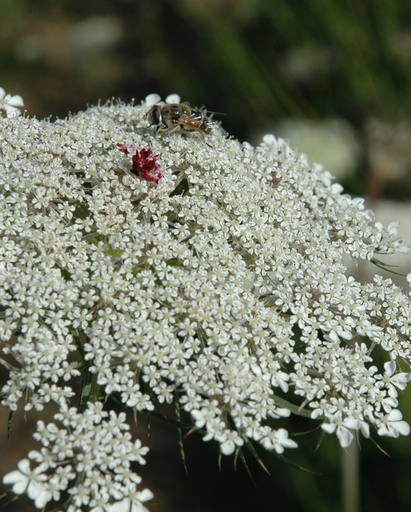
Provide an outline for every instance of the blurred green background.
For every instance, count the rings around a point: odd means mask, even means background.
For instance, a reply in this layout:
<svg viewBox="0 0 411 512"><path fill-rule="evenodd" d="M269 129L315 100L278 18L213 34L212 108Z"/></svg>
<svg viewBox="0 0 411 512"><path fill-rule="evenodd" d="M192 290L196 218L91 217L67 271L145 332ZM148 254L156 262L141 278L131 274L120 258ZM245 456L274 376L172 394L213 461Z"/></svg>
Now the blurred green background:
<svg viewBox="0 0 411 512"><path fill-rule="evenodd" d="M0 0L0 85L10 94L23 96L28 114L40 117L61 117L112 97L139 102L152 91L164 97L174 91L195 106L227 114L220 118L227 132L240 139L256 143L267 131L290 139L293 146L308 154L311 160L323 163L352 194L365 196L380 220L402 220L402 236L411 243L411 2L407 0L230 0ZM188 475L184 473L175 432L166 425L153 425L148 443L152 447L144 475L148 486L155 492L156 500L149 509L155 512L213 512L272 511L303 512L342 511L341 490L341 452L334 438L326 438L317 449L318 432L297 439L304 449L286 455L312 472L302 471L271 456L262 456L271 473L270 477L250 458L252 481L239 462L234 472L232 459L225 459L219 471L217 447L192 436L187 440ZM362 510L377 512L394 509L398 512L411 510L411 439L378 440L386 455L374 443L363 441L360 452ZM7 412L1 411L1 474L11 470L25 454L33 425L21 415L16 418L13 439L7 439ZM402 397L406 419L411 422L411 396ZM7 512L26 512L21 502L7 504ZM297 420L289 425L292 432L300 432L309 427ZM404 273L411 272L410 258L397 261ZM144 424L139 426L148 436Z"/></svg>

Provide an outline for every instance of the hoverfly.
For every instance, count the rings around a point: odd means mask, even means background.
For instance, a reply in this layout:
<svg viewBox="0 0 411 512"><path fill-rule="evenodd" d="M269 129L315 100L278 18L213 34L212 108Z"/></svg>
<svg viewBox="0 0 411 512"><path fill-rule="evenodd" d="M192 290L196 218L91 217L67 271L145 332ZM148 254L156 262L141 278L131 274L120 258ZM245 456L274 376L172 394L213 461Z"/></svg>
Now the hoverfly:
<svg viewBox="0 0 411 512"><path fill-rule="evenodd" d="M167 103L165 104L156 104L152 106L147 115L149 121L151 126L156 125L155 133L173 133L179 130L186 132L195 131L199 133L203 136L211 133L213 124L211 120L213 113L209 116L207 110L203 108L191 108L188 103Z"/></svg>

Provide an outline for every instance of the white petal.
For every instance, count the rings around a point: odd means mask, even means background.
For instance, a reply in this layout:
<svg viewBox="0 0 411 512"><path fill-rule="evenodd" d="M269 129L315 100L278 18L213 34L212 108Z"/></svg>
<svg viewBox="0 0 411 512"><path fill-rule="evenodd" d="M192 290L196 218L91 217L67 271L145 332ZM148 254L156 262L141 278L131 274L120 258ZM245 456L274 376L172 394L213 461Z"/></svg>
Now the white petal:
<svg viewBox="0 0 411 512"><path fill-rule="evenodd" d="M44 507L50 500L51 496L47 489L45 485L33 480L29 484L27 490L27 494L29 498L34 500L35 507L40 509Z"/></svg>
<svg viewBox="0 0 411 512"><path fill-rule="evenodd" d="M344 426L349 429L356 430L358 430L360 426L360 423L358 419L350 418L345 420L344 421Z"/></svg>
<svg viewBox="0 0 411 512"><path fill-rule="evenodd" d="M167 102L165 103L180 103L181 101L181 97L177 94L171 94L167 96L165 101Z"/></svg>
<svg viewBox="0 0 411 512"><path fill-rule="evenodd" d="M160 102L161 98L158 94L152 93L154 94L149 94L145 99L145 104L146 102L147 106L151 106Z"/></svg>
<svg viewBox="0 0 411 512"><path fill-rule="evenodd" d="M5 104L4 107L5 112L6 110L6 115L8 118L12 118L17 117L21 115L21 112L15 107Z"/></svg>
<svg viewBox="0 0 411 512"><path fill-rule="evenodd" d="M7 474L3 477L3 483L7 485L8 484L13 484L12 490L16 494L20 495L26 492L27 487L28 483L28 478L19 471L15 470Z"/></svg>
<svg viewBox="0 0 411 512"><path fill-rule="evenodd" d="M197 428L202 428L205 424L205 420L204 416L202 412L198 410L192 410L191 412L191 416L193 417L195 424Z"/></svg>
<svg viewBox="0 0 411 512"><path fill-rule="evenodd" d="M328 339L335 343L339 343L340 340L337 334L334 330L332 330L328 332L326 336L326 339Z"/></svg>
<svg viewBox="0 0 411 512"><path fill-rule="evenodd" d="M229 440L226 441L220 445L221 451L224 455L231 455L235 450L235 444L233 441Z"/></svg>
<svg viewBox="0 0 411 512"><path fill-rule="evenodd" d="M369 438L370 434L370 431L369 424L362 420L360 428L361 432L362 433L364 437Z"/></svg>
<svg viewBox="0 0 411 512"><path fill-rule="evenodd" d="M394 427L398 432L400 434L405 436L409 434L410 432L410 427L408 423L404 421L397 421L399 422L395 422Z"/></svg>
<svg viewBox="0 0 411 512"><path fill-rule="evenodd" d="M23 474L28 475L29 475L31 471L30 468L30 463L29 459L25 458L21 460L20 460L17 465L19 469Z"/></svg>
<svg viewBox="0 0 411 512"><path fill-rule="evenodd" d="M354 437L354 436L351 431L346 428L340 426L337 430L337 437L339 440L341 447L345 448L349 446L350 446L351 443Z"/></svg>
<svg viewBox="0 0 411 512"><path fill-rule="evenodd" d="M298 446L298 444L293 440L288 438L281 441L281 445L285 447L286 448L297 448Z"/></svg>
<svg viewBox="0 0 411 512"><path fill-rule="evenodd" d="M22 97L19 95L15 95L7 99L7 103L12 106L15 107L24 107L24 103Z"/></svg>
<svg viewBox="0 0 411 512"><path fill-rule="evenodd" d="M406 386L406 384L410 381L411 377L411 373L407 373L403 372L396 375L392 378L392 382L401 390L405 390Z"/></svg>
<svg viewBox="0 0 411 512"><path fill-rule="evenodd" d="M330 434L334 433L336 428L336 426L335 424L331 424L323 423L321 426L322 429L326 432Z"/></svg>
<svg viewBox="0 0 411 512"><path fill-rule="evenodd" d="M274 144L277 142L277 138L272 134L265 134L262 139L264 143L269 144Z"/></svg>
<svg viewBox="0 0 411 512"><path fill-rule="evenodd" d="M378 435L381 436L385 436L392 437L393 435L391 431L389 430L385 424L381 424L378 429Z"/></svg>
<svg viewBox="0 0 411 512"><path fill-rule="evenodd" d="M23 476L25 479L24 475L22 475L20 471L16 470L10 472L5 475L4 474L3 480L2 480L5 485L12 484L17 481L19 481Z"/></svg>
<svg viewBox="0 0 411 512"><path fill-rule="evenodd" d="M389 396L385 398L382 404L385 411L389 412L394 408L398 406L398 401L395 397L399 395L398 394L392 386L391 386L388 392Z"/></svg>
<svg viewBox="0 0 411 512"><path fill-rule="evenodd" d="M275 411L278 416L283 417L288 417L292 414L291 413L290 409L284 408L279 408Z"/></svg>
<svg viewBox="0 0 411 512"><path fill-rule="evenodd" d="M396 362L394 361L389 361L385 363L384 362L384 366L385 372L391 375L393 374L396 368Z"/></svg>
<svg viewBox="0 0 411 512"><path fill-rule="evenodd" d="M107 512L129 512L131 507L130 500L129 498L126 498L121 501L116 502L112 504L104 506L106 507Z"/></svg>
<svg viewBox="0 0 411 512"><path fill-rule="evenodd" d="M323 411L320 409L316 409L312 411L310 416L311 416L312 419L316 419L323 416Z"/></svg>
<svg viewBox="0 0 411 512"><path fill-rule="evenodd" d="M400 420L402 420L402 413L397 409L395 409L389 412L391 413L388 414L388 418L390 422L396 422Z"/></svg>
<svg viewBox="0 0 411 512"><path fill-rule="evenodd" d="M347 330L339 330L338 333L339 336L345 340L351 340L353 336L352 332L351 332Z"/></svg>
<svg viewBox="0 0 411 512"><path fill-rule="evenodd" d="M144 489L144 490L138 493L138 500L142 502L144 502L150 500L154 497L154 494L148 489Z"/></svg>

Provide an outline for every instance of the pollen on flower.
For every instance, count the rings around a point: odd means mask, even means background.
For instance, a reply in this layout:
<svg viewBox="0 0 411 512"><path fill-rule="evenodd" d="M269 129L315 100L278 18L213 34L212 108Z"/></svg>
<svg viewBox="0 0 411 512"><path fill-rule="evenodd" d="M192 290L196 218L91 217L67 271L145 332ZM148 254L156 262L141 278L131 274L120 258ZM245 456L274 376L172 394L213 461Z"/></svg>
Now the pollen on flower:
<svg viewBox="0 0 411 512"><path fill-rule="evenodd" d="M163 176L160 170L160 164L158 161L158 155L154 153L151 147L147 149L141 146L134 148L132 145L129 149L124 144L118 143L117 148L126 155L130 154L130 151L135 151L131 158L132 164L130 171L133 174L138 176L146 181L158 183Z"/></svg>

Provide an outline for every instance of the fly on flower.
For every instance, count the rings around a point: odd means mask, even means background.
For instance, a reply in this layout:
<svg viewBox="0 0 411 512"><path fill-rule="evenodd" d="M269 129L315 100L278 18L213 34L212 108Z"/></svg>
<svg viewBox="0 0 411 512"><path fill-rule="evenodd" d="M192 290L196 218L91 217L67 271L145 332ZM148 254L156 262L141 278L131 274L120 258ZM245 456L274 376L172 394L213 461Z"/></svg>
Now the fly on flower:
<svg viewBox="0 0 411 512"><path fill-rule="evenodd" d="M203 108L193 108L186 102L182 103L167 103L163 104L159 103L153 105L147 114L147 118L151 126L156 125L155 133L173 133L177 131L188 132L197 132L203 137L210 134L214 126L219 126L219 123L212 121L212 117L217 112L210 112ZM221 128L221 132L226 134Z"/></svg>

